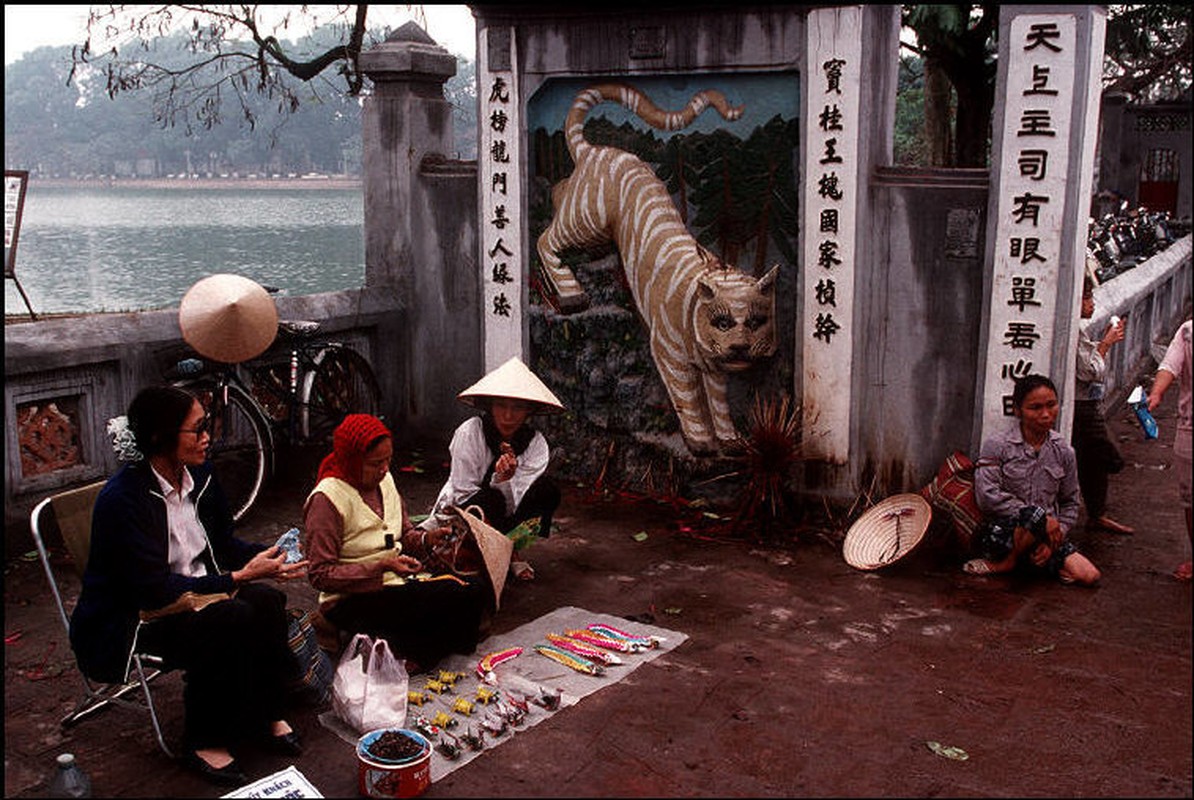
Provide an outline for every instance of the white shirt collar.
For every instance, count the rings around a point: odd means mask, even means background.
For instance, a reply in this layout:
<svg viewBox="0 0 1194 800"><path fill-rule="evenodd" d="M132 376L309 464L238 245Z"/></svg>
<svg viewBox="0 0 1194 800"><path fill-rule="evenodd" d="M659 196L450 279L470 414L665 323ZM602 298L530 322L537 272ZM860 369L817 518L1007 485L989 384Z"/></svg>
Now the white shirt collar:
<svg viewBox="0 0 1194 800"><path fill-rule="evenodd" d="M160 487L164 496L168 497L176 491L171 482L164 477L150 464L150 468ZM184 467L182 470L183 475L181 485L181 490L177 493L183 497L189 496L194 488L194 480L189 470Z"/></svg>

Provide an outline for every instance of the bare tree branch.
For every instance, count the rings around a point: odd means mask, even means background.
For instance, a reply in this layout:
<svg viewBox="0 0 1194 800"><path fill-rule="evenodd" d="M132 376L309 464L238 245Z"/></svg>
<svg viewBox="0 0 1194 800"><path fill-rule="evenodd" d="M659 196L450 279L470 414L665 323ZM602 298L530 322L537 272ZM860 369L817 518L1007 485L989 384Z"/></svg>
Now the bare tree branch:
<svg viewBox="0 0 1194 800"><path fill-rule="evenodd" d="M114 99L119 93L149 88L155 91L155 116L162 125L172 125L180 119L189 126L192 121L209 128L223 120L220 108L229 89L239 105L243 119L251 128L257 121L250 94L279 99L279 111L294 112L301 102L293 82L307 83L334 68L342 83L339 90L349 97L360 95L365 85L358 61L367 35L368 5L302 7L302 14L314 20L318 10L333 10L332 21L343 18L340 41L300 56L295 46L277 36L290 28L292 21L289 11L268 31L260 15L272 6L240 5L182 5L136 6L113 5L93 8L89 15L87 41L73 49L69 83L79 78L82 69L100 65L107 79L106 93ZM93 42L115 42L99 53L93 53ZM181 48L172 52L161 47L165 41ZM327 25L320 28L320 38L327 39ZM315 37L307 37L305 44L312 44ZM185 53L199 58L186 60Z"/></svg>

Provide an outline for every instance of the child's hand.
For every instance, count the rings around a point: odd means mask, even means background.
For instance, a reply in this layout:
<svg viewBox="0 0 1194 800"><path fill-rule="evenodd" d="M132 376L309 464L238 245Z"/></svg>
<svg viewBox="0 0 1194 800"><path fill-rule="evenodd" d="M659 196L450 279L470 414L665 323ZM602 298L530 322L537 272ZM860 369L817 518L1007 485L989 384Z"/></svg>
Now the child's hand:
<svg viewBox="0 0 1194 800"><path fill-rule="evenodd" d="M511 446L508 443L504 442L500 445L501 453L495 464L494 473L494 482L503 482L508 480L514 476L518 464L517 458Z"/></svg>

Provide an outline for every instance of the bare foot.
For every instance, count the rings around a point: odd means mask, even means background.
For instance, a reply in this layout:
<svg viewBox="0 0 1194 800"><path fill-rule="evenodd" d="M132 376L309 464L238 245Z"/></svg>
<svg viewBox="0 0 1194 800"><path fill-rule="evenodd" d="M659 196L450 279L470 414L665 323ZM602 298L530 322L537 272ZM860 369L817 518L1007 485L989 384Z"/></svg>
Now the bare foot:
<svg viewBox="0 0 1194 800"><path fill-rule="evenodd" d="M524 561L512 561L510 565L510 572L513 577L520 581L530 581L534 579L535 575L535 571L529 563Z"/></svg>
<svg viewBox="0 0 1194 800"><path fill-rule="evenodd" d="M983 559L973 559L963 564L963 569L967 574L977 575L996 574L1009 571L1009 568L1000 563L993 562Z"/></svg>
<svg viewBox="0 0 1194 800"><path fill-rule="evenodd" d="M195 755L212 767L218 770L230 765L234 760L228 750L221 748L204 748L195 750Z"/></svg>

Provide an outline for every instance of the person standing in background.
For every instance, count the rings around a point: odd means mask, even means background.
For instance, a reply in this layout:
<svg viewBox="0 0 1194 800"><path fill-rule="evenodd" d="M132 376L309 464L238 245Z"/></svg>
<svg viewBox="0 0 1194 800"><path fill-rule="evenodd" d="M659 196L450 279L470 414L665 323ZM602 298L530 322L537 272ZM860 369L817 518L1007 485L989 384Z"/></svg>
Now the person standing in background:
<svg viewBox="0 0 1194 800"><path fill-rule="evenodd" d="M1192 321L1188 320L1182 324L1173 338L1159 366L1153 386L1148 398L1148 407L1151 412L1159 406L1165 392L1176 380L1179 386L1178 421L1173 448L1175 469L1179 479L1179 492L1184 508L1187 533L1193 543L1192 524L1191 476L1194 451L1192 444L1192 404L1193 406L1191 373L1194 368L1194 360L1191 353ZM1194 573L1194 563L1188 560L1176 568L1173 574L1178 580L1189 581Z"/></svg>
<svg viewBox="0 0 1194 800"><path fill-rule="evenodd" d="M1134 529L1113 519L1106 514L1108 477L1123 470L1124 461L1115 443L1110 439L1102 408L1104 393L1105 357L1112 347L1125 339L1125 319L1114 319L1097 342L1091 338L1086 327L1080 327L1077 350L1076 389L1072 436L1072 445L1076 455L1080 490L1087 514L1087 528L1128 535L1135 533ZM1081 307L1081 319L1090 321L1095 309L1093 294L1095 281L1087 274L1084 283Z"/></svg>

